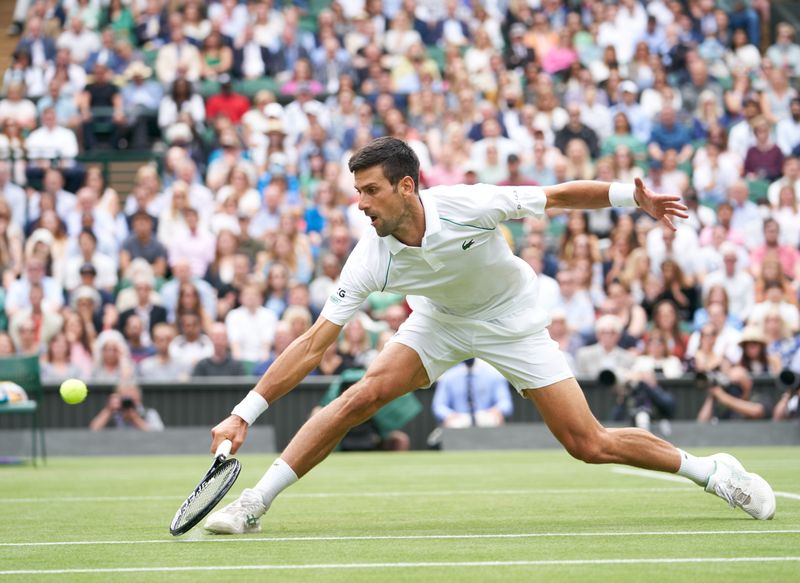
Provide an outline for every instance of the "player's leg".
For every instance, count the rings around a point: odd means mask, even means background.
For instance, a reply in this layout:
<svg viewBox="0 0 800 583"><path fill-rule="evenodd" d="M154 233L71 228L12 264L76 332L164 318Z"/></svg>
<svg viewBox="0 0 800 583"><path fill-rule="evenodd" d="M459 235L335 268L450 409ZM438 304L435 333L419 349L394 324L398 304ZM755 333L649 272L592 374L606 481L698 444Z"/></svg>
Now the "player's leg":
<svg viewBox="0 0 800 583"><path fill-rule="evenodd" d="M679 451L669 443L644 430L636 428L623 428L615 429L603 427L592 413L577 381L572 377L543 388L523 390L522 395L535 404L547 426L572 456L588 463L619 463L649 469L675 473L679 470L681 462Z"/></svg>
<svg viewBox="0 0 800 583"><path fill-rule="evenodd" d="M294 471L298 477L302 477L328 455L350 429L372 417L382 406L400 396L428 384L428 375L417 352L407 346L397 343L391 343L386 345L367 371L365 376L306 422L280 456Z"/></svg>
<svg viewBox="0 0 800 583"><path fill-rule="evenodd" d="M676 448L669 443L644 430L636 428L604 428L591 413L581 388L573 377L542 388L523 390L523 395L533 401L550 430L571 455L588 463L619 463L643 468L680 474L691 479L712 493L723 498L733 507L738 506L755 518L771 519L775 510L775 497L769 485L758 475L746 472L739 462L732 456L724 454L698 458Z"/></svg>
<svg viewBox="0 0 800 583"><path fill-rule="evenodd" d="M252 489L245 489L237 500L210 515L205 524L207 530L221 534L240 534L260 531L260 518L268 509L275 497L327 457L350 429L372 417L378 409L392 400L417 388L429 385L428 374L417 351L407 346L396 342L387 344L369 368L364 377L313 416L302 426L281 455Z"/></svg>
<svg viewBox="0 0 800 583"><path fill-rule="evenodd" d="M605 428L594 417L578 384L558 346L544 329L533 332L525 331L525 312L513 317L485 325L478 336L478 356L488 361L504 375L522 395L534 402L551 431L572 455L589 463L618 463L679 474L690 479L757 518L770 518L774 512L775 500L771 488L761 477L747 472L733 457L723 453L708 457L695 457L646 431L636 428Z"/></svg>

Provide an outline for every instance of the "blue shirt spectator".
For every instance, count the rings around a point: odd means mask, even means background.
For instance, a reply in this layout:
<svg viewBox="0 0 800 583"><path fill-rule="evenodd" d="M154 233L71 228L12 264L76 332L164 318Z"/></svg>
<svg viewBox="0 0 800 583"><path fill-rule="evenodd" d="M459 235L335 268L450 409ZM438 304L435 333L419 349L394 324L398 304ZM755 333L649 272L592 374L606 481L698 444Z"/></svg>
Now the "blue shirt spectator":
<svg viewBox="0 0 800 583"><path fill-rule="evenodd" d="M447 427L484 426L491 426L503 424L505 418L512 414L513 408L508 383L504 377L487 363L476 359L469 359L463 363L456 365L441 376L437 383L432 405L433 412L438 421Z"/></svg>

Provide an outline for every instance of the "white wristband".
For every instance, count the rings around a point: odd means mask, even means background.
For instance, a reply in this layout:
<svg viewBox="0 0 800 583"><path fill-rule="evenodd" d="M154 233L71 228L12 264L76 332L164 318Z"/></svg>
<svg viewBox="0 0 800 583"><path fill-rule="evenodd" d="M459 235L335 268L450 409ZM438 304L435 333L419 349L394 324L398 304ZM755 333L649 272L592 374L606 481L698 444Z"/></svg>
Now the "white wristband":
<svg viewBox="0 0 800 583"><path fill-rule="evenodd" d="M268 402L258 392L251 390L240 403L235 406L230 414L237 415L247 422L248 426L252 425L255 420L265 411L268 409Z"/></svg>
<svg viewBox="0 0 800 583"><path fill-rule="evenodd" d="M612 207L638 207L639 205L634 196L635 190L635 185L618 183L615 182L610 185L608 194L610 203Z"/></svg>

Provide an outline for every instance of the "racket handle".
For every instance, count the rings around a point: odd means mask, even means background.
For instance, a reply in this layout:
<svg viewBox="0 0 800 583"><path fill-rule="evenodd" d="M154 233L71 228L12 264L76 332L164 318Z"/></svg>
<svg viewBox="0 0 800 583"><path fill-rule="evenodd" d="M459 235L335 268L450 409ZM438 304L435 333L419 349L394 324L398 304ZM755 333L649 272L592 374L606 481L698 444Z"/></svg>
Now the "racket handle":
<svg viewBox="0 0 800 583"><path fill-rule="evenodd" d="M215 457L220 457L227 458L230 454L232 446L232 442L230 440L226 439L219 444L217 448L215 453Z"/></svg>

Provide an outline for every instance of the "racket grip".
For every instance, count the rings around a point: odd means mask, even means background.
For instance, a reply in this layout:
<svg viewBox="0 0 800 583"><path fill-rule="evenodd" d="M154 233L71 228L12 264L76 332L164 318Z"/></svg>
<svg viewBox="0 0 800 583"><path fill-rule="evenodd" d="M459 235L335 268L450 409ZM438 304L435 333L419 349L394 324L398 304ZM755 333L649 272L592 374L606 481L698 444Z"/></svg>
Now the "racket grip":
<svg viewBox="0 0 800 583"><path fill-rule="evenodd" d="M230 454L232 446L232 442L230 440L226 439L219 444L217 448L215 453L215 457L220 457L227 458Z"/></svg>

